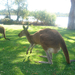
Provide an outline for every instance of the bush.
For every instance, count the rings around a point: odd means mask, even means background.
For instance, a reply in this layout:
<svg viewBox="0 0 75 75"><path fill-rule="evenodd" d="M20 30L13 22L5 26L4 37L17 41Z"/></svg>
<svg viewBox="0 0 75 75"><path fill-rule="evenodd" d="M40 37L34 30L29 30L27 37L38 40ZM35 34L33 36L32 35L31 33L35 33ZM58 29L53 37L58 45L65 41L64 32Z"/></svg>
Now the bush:
<svg viewBox="0 0 75 75"><path fill-rule="evenodd" d="M45 17L44 23L50 25L55 25L56 15L54 14L47 13Z"/></svg>
<svg viewBox="0 0 75 75"><path fill-rule="evenodd" d="M56 15L54 14L49 13L45 11L43 11L39 14L40 16L40 18L41 22L42 22L47 25L55 25Z"/></svg>
<svg viewBox="0 0 75 75"><path fill-rule="evenodd" d="M42 24L49 25L55 25L56 15L54 14L49 13L46 11L37 11L33 12L33 13L32 17L33 16L37 19L37 23L39 19L40 20Z"/></svg>
<svg viewBox="0 0 75 75"><path fill-rule="evenodd" d="M7 14L5 17L6 18L10 18Z"/></svg>
<svg viewBox="0 0 75 75"><path fill-rule="evenodd" d="M3 18L5 19L1 19L0 22L0 23L5 24L13 24L13 20L12 20L8 18Z"/></svg>

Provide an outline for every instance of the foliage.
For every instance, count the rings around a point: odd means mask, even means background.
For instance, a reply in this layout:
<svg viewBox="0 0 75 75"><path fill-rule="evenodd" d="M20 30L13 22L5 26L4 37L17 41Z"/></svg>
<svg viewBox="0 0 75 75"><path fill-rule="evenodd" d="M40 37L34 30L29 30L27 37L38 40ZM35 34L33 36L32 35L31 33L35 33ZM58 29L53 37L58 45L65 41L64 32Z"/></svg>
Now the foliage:
<svg viewBox="0 0 75 75"><path fill-rule="evenodd" d="M56 15L54 14L49 13L45 11L34 11L36 12L31 12L32 16L33 16L37 19L37 23L39 19L43 24L50 25L55 25Z"/></svg>
<svg viewBox="0 0 75 75"><path fill-rule="evenodd" d="M6 15L5 18L10 18L9 15Z"/></svg>
<svg viewBox="0 0 75 75"><path fill-rule="evenodd" d="M28 14L27 7L28 7L27 0L7 0L3 2L2 2L6 7L6 9L5 10L1 10L0 14L7 15L9 15L10 18L10 15L17 15L17 20L18 22L21 15L23 17L21 18L26 18ZM14 6L18 8L13 8Z"/></svg>
<svg viewBox="0 0 75 75"><path fill-rule="evenodd" d="M27 7L28 5L26 0L15 0L14 4L15 3L17 6L17 8L18 9L14 10L17 16L17 22L19 19L21 15L24 19L23 15L24 17L26 15L27 16L26 12L27 14L26 10L27 12ZM22 13L23 13L23 14L22 15Z"/></svg>
<svg viewBox="0 0 75 75"><path fill-rule="evenodd" d="M10 15L12 9L13 1L11 0L8 0L4 1L6 9L8 13L7 16L8 14L10 19L11 17L10 18L11 13Z"/></svg>
<svg viewBox="0 0 75 75"><path fill-rule="evenodd" d="M55 13L57 17L68 17L69 14L67 13ZM6 10L0 10L0 15L8 15L8 11ZM30 16L32 16L34 13L31 11L29 11L28 14ZM10 10L11 14L12 15L16 15L13 10Z"/></svg>
<svg viewBox="0 0 75 75"><path fill-rule="evenodd" d="M41 12L41 16L40 20L44 22L44 24L49 25L47 24L51 25L55 25L56 15L54 14L47 13L46 10L45 12Z"/></svg>
<svg viewBox="0 0 75 75"><path fill-rule="evenodd" d="M0 23L5 24L13 24L13 20L8 18L3 18L5 19L1 19L0 22Z"/></svg>
<svg viewBox="0 0 75 75"><path fill-rule="evenodd" d="M60 53L54 54L53 55L53 60L52 58L53 64L51 65L49 64L35 63L35 61L48 61L47 59L39 57L38 55L46 55L45 52L40 45L36 45L33 49L33 50L32 54L28 53L30 54L26 55L26 52L30 44L29 43L26 38L26 37L19 38L18 35L19 32L23 29L22 26L13 25L15 26L10 25L12 26L4 26L6 30L6 37L11 39L9 40L11 41L6 40L3 38L0 39L0 74L3 75L74 75L75 73L75 62L72 62L70 65L66 63L65 57L62 51L62 50L58 52ZM30 26L29 29L30 34L32 34L41 29L46 28L50 28L55 29L59 31L63 37L65 41L70 55L70 59L75 59L75 49L74 51L75 47L75 33L74 29L73 31L61 28L46 26Z"/></svg>
<svg viewBox="0 0 75 75"><path fill-rule="evenodd" d="M37 23L39 19L40 21L40 12L39 11L35 11L35 13L34 11L32 16L33 16L37 19Z"/></svg>
<svg viewBox="0 0 75 75"><path fill-rule="evenodd" d="M8 25L6 24L13 25L11 24L22 25L29 25L31 23L29 22L17 21L15 21L9 18L3 18L5 19L1 19L0 22L1 24L5 24Z"/></svg>
<svg viewBox="0 0 75 75"><path fill-rule="evenodd" d="M0 10L0 15L8 15L8 11L6 9L4 10ZM11 14L12 15L16 15L13 10L10 10Z"/></svg>
<svg viewBox="0 0 75 75"><path fill-rule="evenodd" d="M26 19L29 13L29 11L25 9L25 10L22 11L20 15L21 15L22 19Z"/></svg>

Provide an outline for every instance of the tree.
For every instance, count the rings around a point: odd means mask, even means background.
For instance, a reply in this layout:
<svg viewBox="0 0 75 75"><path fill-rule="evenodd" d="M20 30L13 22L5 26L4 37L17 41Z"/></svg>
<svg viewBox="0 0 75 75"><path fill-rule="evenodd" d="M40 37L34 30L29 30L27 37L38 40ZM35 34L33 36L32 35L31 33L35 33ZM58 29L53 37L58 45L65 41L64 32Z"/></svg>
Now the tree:
<svg viewBox="0 0 75 75"><path fill-rule="evenodd" d="M56 15L55 14L47 13L46 14L45 18L44 23L50 25L55 25Z"/></svg>
<svg viewBox="0 0 75 75"><path fill-rule="evenodd" d="M25 9L25 10L22 11L20 15L21 15L22 19L28 18L27 17L29 13L29 11Z"/></svg>
<svg viewBox="0 0 75 75"><path fill-rule="evenodd" d="M10 7L8 1L9 0L7 0L7 4L6 5L8 10L9 16L10 19Z"/></svg>
<svg viewBox="0 0 75 75"><path fill-rule="evenodd" d="M38 20L42 21L40 22L46 25L55 25L56 15L54 14L49 13L45 11L36 11L34 12L30 12L30 16L32 13L32 17L33 15L37 20L37 22L38 24Z"/></svg>
<svg viewBox="0 0 75 75"><path fill-rule="evenodd" d="M10 18L10 11L11 11L11 7L12 7L12 0L1 0L0 4L2 5L5 6L5 9L4 9L6 12L4 12L5 14L8 15L8 17ZM8 12L7 12L8 11Z"/></svg>
<svg viewBox="0 0 75 75"><path fill-rule="evenodd" d="M27 0L15 0L15 4L17 5L17 10L16 8L15 12L17 15L17 21L19 21L19 19L22 14L23 11L24 13L25 8L27 12L27 5L28 7ZM23 13L23 15L24 15L24 14Z"/></svg>
<svg viewBox="0 0 75 75"><path fill-rule="evenodd" d="M32 15L33 16L37 19L37 24L39 19L40 21L40 18L39 11L34 11Z"/></svg>
<svg viewBox="0 0 75 75"><path fill-rule="evenodd" d="M39 17L41 21L41 22L45 23L45 21L47 13L46 11L39 11L39 13L40 17Z"/></svg>
<svg viewBox="0 0 75 75"><path fill-rule="evenodd" d="M75 0L71 0L71 7L69 15L68 28L69 29L75 29Z"/></svg>

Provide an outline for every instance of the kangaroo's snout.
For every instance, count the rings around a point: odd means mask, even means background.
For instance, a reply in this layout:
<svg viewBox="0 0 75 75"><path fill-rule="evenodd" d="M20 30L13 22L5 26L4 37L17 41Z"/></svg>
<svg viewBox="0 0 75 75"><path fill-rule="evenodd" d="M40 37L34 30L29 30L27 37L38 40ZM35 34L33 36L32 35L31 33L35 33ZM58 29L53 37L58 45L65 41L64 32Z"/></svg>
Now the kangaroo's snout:
<svg viewBox="0 0 75 75"><path fill-rule="evenodd" d="M23 29L18 35L20 37L25 36L25 33Z"/></svg>

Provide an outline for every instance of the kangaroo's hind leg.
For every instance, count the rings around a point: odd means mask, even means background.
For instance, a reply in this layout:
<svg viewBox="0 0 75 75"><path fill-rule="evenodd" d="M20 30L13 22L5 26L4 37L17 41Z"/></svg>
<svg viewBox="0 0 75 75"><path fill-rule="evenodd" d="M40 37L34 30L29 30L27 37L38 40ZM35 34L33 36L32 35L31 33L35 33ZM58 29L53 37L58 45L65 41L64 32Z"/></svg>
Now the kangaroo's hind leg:
<svg viewBox="0 0 75 75"><path fill-rule="evenodd" d="M46 53L49 64L53 64L52 61L52 53L50 53L47 51L45 51Z"/></svg>
<svg viewBox="0 0 75 75"><path fill-rule="evenodd" d="M49 55L48 51L45 51L47 56L48 62L40 61L38 62L41 63L52 64L54 64L52 62L52 58L50 54ZM45 56L41 56L41 57L45 57L46 58Z"/></svg>
<svg viewBox="0 0 75 75"><path fill-rule="evenodd" d="M47 58L47 56L43 56L39 55L39 57ZM51 58L52 60L52 53L49 53Z"/></svg>

